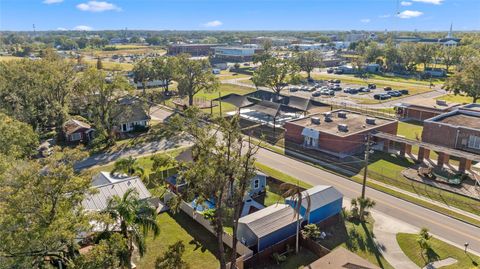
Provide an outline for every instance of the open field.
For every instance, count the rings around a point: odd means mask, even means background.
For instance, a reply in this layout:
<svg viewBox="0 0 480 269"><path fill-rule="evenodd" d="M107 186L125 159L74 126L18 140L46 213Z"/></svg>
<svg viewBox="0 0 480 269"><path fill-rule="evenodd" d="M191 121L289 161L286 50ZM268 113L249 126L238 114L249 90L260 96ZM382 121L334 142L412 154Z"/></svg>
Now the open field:
<svg viewBox="0 0 480 269"><path fill-rule="evenodd" d="M461 104L472 103L474 98L463 95L460 95L449 94L441 96L435 99L440 100L444 100L450 103L459 103ZM480 103L480 99L476 101L478 102L476 103Z"/></svg>
<svg viewBox="0 0 480 269"><path fill-rule="evenodd" d="M244 74L233 72L225 70L222 70L220 74L218 75L216 75L219 80L228 80L233 79L246 78L250 78L251 76Z"/></svg>
<svg viewBox="0 0 480 269"><path fill-rule="evenodd" d="M431 249L426 252L422 257L421 250L417 241L418 235L414 234L400 233L397 236L397 240L404 253L416 264L420 267L424 267L429 259L432 261L437 261L445 259L449 257L456 259L457 263L440 268L449 269L458 269L479 268L480 258L472 254L463 252L464 250L457 248L434 237L429 240Z"/></svg>
<svg viewBox="0 0 480 269"><path fill-rule="evenodd" d="M142 45L126 44L127 45L122 45L106 46L109 47L115 47L115 50L91 49L89 48L81 50L81 54L96 57L110 57L113 55L122 55L137 54L135 55L141 54L156 53L162 55L166 53L166 51L163 47Z"/></svg>
<svg viewBox="0 0 480 269"><path fill-rule="evenodd" d="M157 222L160 228L160 235L155 238L151 235L147 237L146 241L147 247L147 252L143 258L137 258L134 262L138 268L154 268L155 260L167 250L168 246L180 240L185 244L185 251L182 259L186 261L191 269L219 268L219 262L215 255L217 247L216 242L216 238L203 227L188 216L183 211L173 215L169 213L162 213L157 218Z"/></svg>
<svg viewBox="0 0 480 269"><path fill-rule="evenodd" d="M102 63L103 69L104 69L108 71L129 71L133 69L133 64L129 63L120 63L103 60ZM84 59L83 61L89 65L92 66L96 66L97 60L93 59Z"/></svg>
<svg viewBox="0 0 480 269"><path fill-rule="evenodd" d="M0 56L0 62L6 61L4 62L6 62L14 60L17 60L24 59L23 57L11 56Z"/></svg>

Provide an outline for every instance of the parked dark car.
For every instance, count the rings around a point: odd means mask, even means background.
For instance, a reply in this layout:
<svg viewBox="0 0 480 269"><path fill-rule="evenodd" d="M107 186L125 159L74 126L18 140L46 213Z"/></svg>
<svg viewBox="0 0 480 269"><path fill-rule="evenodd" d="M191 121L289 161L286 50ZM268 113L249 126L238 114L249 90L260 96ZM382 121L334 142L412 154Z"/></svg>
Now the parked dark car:
<svg viewBox="0 0 480 269"><path fill-rule="evenodd" d="M316 81L312 78L308 78L307 81L309 83L313 83Z"/></svg>
<svg viewBox="0 0 480 269"><path fill-rule="evenodd" d="M409 91L405 89L403 90L399 90L399 92L403 95L408 95L409 93Z"/></svg>
<svg viewBox="0 0 480 269"><path fill-rule="evenodd" d="M369 88L361 87L360 86L359 91L362 92L366 93L371 91Z"/></svg>
<svg viewBox="0 0 480 269"><path fill-rule="evenodd" d="M321 96L321 91L316 91L312 93L312 97L317 97Z"/></svg>
<svg viewBox="0 0 480 269"><path fill-rule="evenodd" d="M394 97L400 97L402 94L400 92L396 91L389 91L387 94Z"/></svg>
<svg viewBox="0 0 480 269"><path fill-rule="evenodd" d="M393 89L390 87L384 87L384 91L390 91Z"/></svg>
<svg viewBox="0 0 480 269"><path fill-rule="evenodd" d="M369 85L368 83L368 88L371 89L376 89L376 84L370 83Z"/></svg>
<svg viewBox="0 0 480 269"><path fill-rule="evenodd" d="M358 89L354 88L348 88L343 91L346 93L352 94L356 94L358 93Z"/></svg>
<svg viewBox="0 0 480 269"><path fill-rule="evenodd" d="M331 88L335 91L342 91L342 87L338 86Z"/></svg>
<svg viewBox="0 0 480 269"><path fill-rule="evenodd" d="M333 73L336 74L343 74L343 70L339 69L335 69Z"/></svg>
<svg viewBox="0 0 480 269"><path fill-rule="evenodd" d="M391 96L387 94L375 94L374 97L374 99L379 100L383 100L391 98Z"/></svg>
<svg viewBox="0 0 480 269"><path fill-rule="evenodd" d="M342 83L341 82L341 80L337 79L333 80L333 83L338 84Z"/></svg>
<svg viewBox="0 0 480 269"><path fill-rule="evenodd" d="M332 68L328 68L327 70L327 74L328 73L330 74L334 72L334 69Z"/></svg>

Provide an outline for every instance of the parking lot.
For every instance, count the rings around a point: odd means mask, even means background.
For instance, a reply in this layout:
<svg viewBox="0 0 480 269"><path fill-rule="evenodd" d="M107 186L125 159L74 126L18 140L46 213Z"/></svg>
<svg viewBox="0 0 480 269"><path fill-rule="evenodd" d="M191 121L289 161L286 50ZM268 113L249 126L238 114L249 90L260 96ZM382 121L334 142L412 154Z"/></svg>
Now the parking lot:
<svg viewBox="0 0 480 269"><path fill-rule="evenodd" d="M321 101L322 100L334 99L336 101L341 101L349 103L371 103L380 102L394 98L400 98L408 95L408 91L399 89L386 89L378 87L374 84L366 83L362 85L358 84L344 83L338 79L337 80L321 81L320 80L314 81L310 81L309 83L302 85L291 85L288 89L289 94L306 98L313 98Z"/></svg>

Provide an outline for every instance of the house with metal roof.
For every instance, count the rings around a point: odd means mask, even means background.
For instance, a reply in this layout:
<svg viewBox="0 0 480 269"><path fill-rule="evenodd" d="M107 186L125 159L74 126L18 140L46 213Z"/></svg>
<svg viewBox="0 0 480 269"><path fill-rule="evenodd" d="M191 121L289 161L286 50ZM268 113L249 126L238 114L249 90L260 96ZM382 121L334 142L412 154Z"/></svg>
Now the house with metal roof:
<svg viewBox="0 0 480 269"><path fill-rule="evenodd" d="M296 232L296 218L294 209L290 206L285 204L275 204L243 217L239 219L238 224L237 236L242 243L255 251L259 252L295 234Z"/></svg>
<svg viewBox="0 0 480 269"><path fill-rule="evenodd" d="M101 211L107 208L108 202L114 195L121 197L130 189L134 189L138 194L138 198L141 200L150 198L152 196L139 177L130 177L126 176L122 177L112 175L108 172L101 172L93 177L92 187L97 189L96 193L88 195L82 202L82 205L85 210L97 211Z"/></svg>
<svg viewBox="0 0 480 269"><path fill-rule="evenodd" d="M318 185L302 192L302 196L303 198L300 211L301 216L309 223L317 223L327 219L341 212L342 208L343 194L336 189L332 186ZM285 203L295 208L297 202L290 197L285 200ZM308 204L306 196L310 196L310 210L311 211L307 212Z"/></svg>

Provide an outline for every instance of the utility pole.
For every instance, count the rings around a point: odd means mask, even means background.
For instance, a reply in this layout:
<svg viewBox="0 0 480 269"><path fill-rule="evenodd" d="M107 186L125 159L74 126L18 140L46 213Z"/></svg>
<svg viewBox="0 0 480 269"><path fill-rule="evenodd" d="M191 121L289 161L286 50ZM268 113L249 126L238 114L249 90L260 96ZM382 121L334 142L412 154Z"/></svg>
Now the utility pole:
<svg viewBox="0 0 480 269"><path fill-rule="evenodd" d="M362 192L361 196L363 200L365 197L366 184L368 172L368 167L370 151L370 147L371 137L370 132L367 136L366 149L365 148L364 166L364 170L362 188Z"/></svg>

